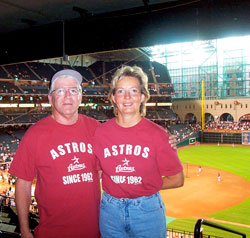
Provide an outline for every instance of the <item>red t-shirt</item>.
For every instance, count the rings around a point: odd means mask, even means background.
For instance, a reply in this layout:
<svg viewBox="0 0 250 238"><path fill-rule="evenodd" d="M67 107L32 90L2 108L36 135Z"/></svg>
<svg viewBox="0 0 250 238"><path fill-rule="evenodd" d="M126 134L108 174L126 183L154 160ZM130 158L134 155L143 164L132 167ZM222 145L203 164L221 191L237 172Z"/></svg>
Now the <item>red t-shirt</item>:
<svg viewBox="0 0 250 238"><path fill-rule="evenodd" d="M50 116L41 120L30 128L26 133L19 146L15 157L10 168L9 172L17 177L31 182L36 174L37 180L35 195L38 205L40 218L38 227L34 230L37 238L99 238L98 218L100 195L100 187L98 175L96 168L96 160L92 149L94 132L99 123L95 120L79 114L79 120L73 125L63 125L58 123Z"/></svg>
<svg viewBox="0 0 250 238"><path fill-rule="evenodd" d="M113 196L119 198L134 198L142 196L149 196L159 191L162 186L162 176L172 176L182 171L183 169L177 154L176 150L171 147L169 143L169 137L164 128L144 118L135 126L127 128L119 127L114 118L102 124L97 128L94 139L94 152L97 156L100 164L100 169L103 171L102 176L102 184L104 191Z"/></svg>

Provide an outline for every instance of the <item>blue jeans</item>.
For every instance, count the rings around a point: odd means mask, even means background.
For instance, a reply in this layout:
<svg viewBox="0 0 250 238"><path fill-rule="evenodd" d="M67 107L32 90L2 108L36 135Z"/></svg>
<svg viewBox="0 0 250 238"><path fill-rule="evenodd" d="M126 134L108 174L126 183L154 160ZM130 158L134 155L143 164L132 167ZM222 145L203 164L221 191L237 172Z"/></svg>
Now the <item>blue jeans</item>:
<svg viewBox="0 0 250 238"><path fill-rule="evenodd" d="M111 196L105 192L103 192L100 208L100 216L99 221L101 236L103 238L161 238L166 238L166 224L165 207L159 192L150 196L144 196L133 199L123 198L119 199Z"/></svg>

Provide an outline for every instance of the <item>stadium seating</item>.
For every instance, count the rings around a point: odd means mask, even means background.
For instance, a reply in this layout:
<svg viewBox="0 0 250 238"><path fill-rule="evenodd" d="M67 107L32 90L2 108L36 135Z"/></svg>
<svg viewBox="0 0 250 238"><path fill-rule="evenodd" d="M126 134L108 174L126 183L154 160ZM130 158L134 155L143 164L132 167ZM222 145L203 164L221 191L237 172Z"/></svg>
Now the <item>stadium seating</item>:
<svg viewBox="0 0 250 238"><path fill-rule="evenodd" d="M2 67L1 65L0 68L0 78L5 79L11 79L11 75L7 73L6 72Z"/></svg>
<svg viewBox="0 0 250 238"><path fill-rule="evenodd" d="M172 109L166 108L162 108L164 109L160 109L159 108L158 113L161 119L172 120L176 120L176 115L173 111Z"/></svg>
<svg viewBox="0 0 250 238"><path fill-rule="evenodd" d="M89 82L93 77L90 70L86 67L74 66L74 69L80 73L81 73L81 74L83 78L83 83L89 83Z"/></svg>
<svg viewBox="0 0 250 238"><path fill-rule="evenodd" d="M11 93L9 94L18 93L22 93L22 91L16 86L12 83L10 82L4 81L0 81L0 93Z"/></svg>
<svg viewBox="0 0 250 238"><path fill-rule="evenodd" d="M227 131L234 130L250 130L250 122L240 122L222 121L214 121L206 123L205 128L208 129L219 130L217 129L224 130L229 130Z"/></svg>
<svg viewBox="0 0 250 238"><path fill-rule="evenodd" d="M36 94L34 95L41 94L48 94L48 87L43 85L21 85L21 89L22 88L24 93L27 94Z"/></svg>
<svg viewBox="0 0 250 238"><path fill-rule="evenodd" d="M148 110L147 109L146 117L149 119L159 119L158 113L156 111Z"/></svg>
<svg viewBox="0 0 250 238"><path fill-rule="evenodd" d="M164 85L159 85L160 89L159 94L169 96L173 95L173 87L169 80L169 76L168 72L164 66L156 62L144 61L132 61L127 62L121 61L113 61L109 62L97 61L88 67L80 66L76 66L72 67L69 65L52 64L48 63L40 63L34 62L1 66L0 69L0 73L3 79L8 79L17 80L17 86L12 83L14 82L0 81L0 93L4 93L11 94L9 93L28 94L48 94L48 82L54 73L59 70L66 69L75 69L83 75L83 95L107 95L107 90L105 89L105 85L107 86L116 70L123 65L128 65L132 66L136 65L143 68L144 72L148 75L150 85L149 90L152 95L156 95L159 93L153 85L156 83L164 83ZM22 80L26 80L27 84ZM87 88L84 84L88 84ZM35 84L30 82L37 82Z"/></svg>
<svg viewBox="0 0 250 238"><path fill-rule="evenodd" d="M15 199L1 195L0 194L1 208L0 215L1 223L0 230L1 238L11 238L20 237L20 229L18 221L18 218L15 209L11 204L10 201ZM31 230L34 230L37 225L38 225L38 221L39 217L37 215L30 212L29 217L29 222Z"/></svg>
<svg viewBox="0 0 250 238"><path fill-rule="evenodd" d="M8 121L9 120L8 117L4 116L6 115L1 115L0 113L0 124L2 124Z"/></svg>
<svg viewBox="0 0 250 238"><path fill-rule="evenodd" d="M167 83L171 83L171 78L167 69L165 66L159 63L154 61L153 63L152 61L152 64L154 71L155 76L158 83L166 84Z"/></svg>
<svg viewBox="0 0 250 238"><path fill-rule="evenodd" d="M93 110L83 109L79 111L81 113L88 116L93 118L99 121L107 121L109 118L101 111Z"/></svg>
<svg viewBox="0 0 250 238"><path fill-rule="evenodd" d="M21 64L5 65L4 67L6 71L7 71L10 76L11 74L11 78L15 79L16 77L19 80L39 80L39 79L30 69L26 64L22 63Z"/></svg>
<svg viewBox="0 0 250 238"><path fill-rule="evenodd" d="M200 130L201 128L202 127L198 124L194 125L195 126L188 124L173 124L168 126L168 129L170 133L177 136L177 141L179 142L187 138L193 134L195 132Z"/></svg>
<svg viewBox="0 0 250 238"><path fill-rule="evenodd" d="M52 76L55 72L55 70L49 65L51 64L44 63L30 62L26 64L30 67L30 69L34 71L36 75L38 75L41 80L44 81L49 81Z"/></svg>

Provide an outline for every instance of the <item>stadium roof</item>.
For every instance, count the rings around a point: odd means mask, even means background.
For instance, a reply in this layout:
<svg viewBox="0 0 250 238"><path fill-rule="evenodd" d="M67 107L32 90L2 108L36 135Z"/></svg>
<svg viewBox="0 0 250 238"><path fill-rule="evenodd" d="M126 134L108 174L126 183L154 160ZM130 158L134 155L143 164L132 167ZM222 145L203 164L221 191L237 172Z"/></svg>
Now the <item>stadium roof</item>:
<svg viewBox="0 0 250 238"><path fill-rule="evenodd" d="M221 37L250 34L250 5L249 0L137 0L130 1L120 0L39 0L32 1L20 0L0 0L0 65L4 64L50 58L60 57L64 54L73 55L85 54L131 48L144 47L160 44L197 40L212 39Z"/></svg>
<svg viewBox="0 0 250 238"><path fill-rule="evenodd" d="M148 7L155 4L177 1L178 0L135 0L131 1L121 0L52 0L37 0L33 1L21 0L17 1L13 0L0 0L0 33L9 32L16 30L25 29L31 26L35 26L52 23L65 20L70 20L78 18L81 16L84 17L94 16L100 14L107 13L120 10L126 10L132 8L141 7L146 9Z"/></svg>

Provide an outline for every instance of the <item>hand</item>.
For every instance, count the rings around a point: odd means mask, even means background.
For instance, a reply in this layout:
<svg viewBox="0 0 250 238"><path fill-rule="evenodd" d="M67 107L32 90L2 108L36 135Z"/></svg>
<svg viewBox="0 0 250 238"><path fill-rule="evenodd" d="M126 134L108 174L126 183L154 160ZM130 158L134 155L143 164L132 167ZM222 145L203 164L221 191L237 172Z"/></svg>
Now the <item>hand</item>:
<svg viewBox="0 0 250 238"><path fill-rule="evenodd" d="M30 232L25 232L21 233L21 238L34 238L33 234Z"/></svg>
<svg viewBox="0 0 250 238"><path fill-rule="evenodd" d="M177 149L177 136L175 135L169 135L169 144L170 144L172 148Z"/></svg>
<svg viewBox="0 0 250 238"><path fill-rule="evenodd" d="M101 181L102 177L102 170L98 170L99 178Z"/></svg>

